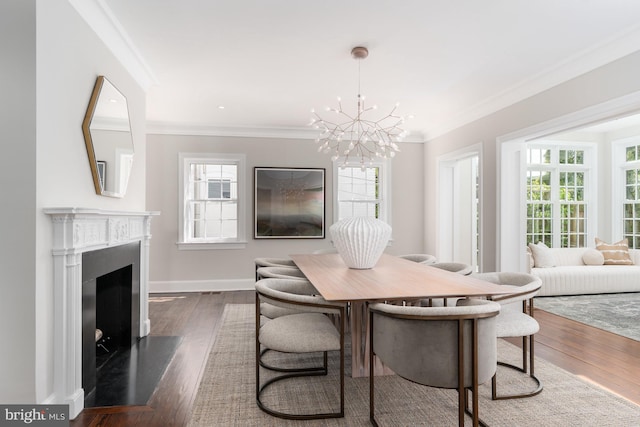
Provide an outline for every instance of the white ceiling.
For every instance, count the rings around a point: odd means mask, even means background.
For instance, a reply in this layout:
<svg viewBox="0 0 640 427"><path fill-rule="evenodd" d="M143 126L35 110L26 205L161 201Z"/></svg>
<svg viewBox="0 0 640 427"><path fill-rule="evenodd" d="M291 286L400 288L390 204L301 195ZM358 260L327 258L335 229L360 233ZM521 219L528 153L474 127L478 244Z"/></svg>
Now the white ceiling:
<svg viewBox="0 0 640 427"><path fill-rule="evenodd" d="M310 119L310 110L336 106L336 96L341 96L346 107L356 102L359 63L350 56L351 48L360 44L370 50L369 58L361 62L361 92L384 113L399 101L399 113L416 116L406 123L414 139L423 141L640 49L640 0L317 0L98 0L122 28L158 83L148 89L147 116L150 125L200 126L233 129L305 129Z"/></svg>

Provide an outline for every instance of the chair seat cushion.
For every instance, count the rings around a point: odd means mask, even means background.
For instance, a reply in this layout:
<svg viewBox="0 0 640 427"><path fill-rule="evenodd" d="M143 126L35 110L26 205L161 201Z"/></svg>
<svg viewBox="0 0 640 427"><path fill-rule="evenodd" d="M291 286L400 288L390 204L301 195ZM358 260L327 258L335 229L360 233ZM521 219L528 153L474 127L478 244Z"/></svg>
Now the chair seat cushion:
<svg viewBox="0 0 640 427"><path fill-rule="evenodd" d="M278 317L265 323L259 330L259 342L270 349L282 352L302 353L340 350L340 334L332 322L326 315L318 313L302 313Z"/></svg>
<svg viewBox="0 0 640 427"><path fill-rule="evenodd" d="M496 333L498 338L511 337L519 337L533 335L539 331L539 324L534 318L520 311L510 310L501 310L496 319Z"/></svg>

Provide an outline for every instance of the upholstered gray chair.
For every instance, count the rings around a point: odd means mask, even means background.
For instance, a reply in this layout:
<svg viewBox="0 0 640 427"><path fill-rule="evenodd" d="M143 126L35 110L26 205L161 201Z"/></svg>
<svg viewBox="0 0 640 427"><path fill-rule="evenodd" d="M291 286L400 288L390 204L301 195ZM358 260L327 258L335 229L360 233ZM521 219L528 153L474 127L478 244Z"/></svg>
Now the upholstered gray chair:
<svg viewBox="0 0 640 427"><path fill-rule="evenodd" d="M456 262L437 262L439 263L434 263L429 266L433 267L453 272L463 275L468 275L472 273L472 267L468 264Z"/></svg>
<svg viewBox="0 0 640 427"><path fill-rule="evenodd" d="M262 279L255 283L256 294L256 400L259 408L270 415L286 419L303 419L336 418L344 416L344 352L346 304L329 302L315 294L316 290L309 281L294 279ZM323 375L328 375L328 351L339 351L340 355L339 381L340 397L339 410L315 413L292 413L270 408L262 402L263 392L271 385L290 378ZM323 362L321 366L283 369L277 368L261 363L266 350L287 353L323 353ZM285 315L264 321L261 312L262 303L288 310L302 311L295 314ZM261 384L260 375L261 366L281 373ZM339 320L338 328L328 315L336 316Z"/></svg>
<svg viewBox="0 0 640 427"><path fill-rule="evenodd" d="M254 259L256 274L256 281L260 279L257 274L257 270L262 267L297 267L295 263L292 259L288 258L259 257Z"/></svg>
<svg viewBox="0 0 640 427"><path fill-rule="evenodd" d="M436 257L432 255L428 254L403 254L405 255L400 255L397 257L402 258L411 261L428 265L435 264L437 261Z"/></svg>
<svg viewBox="0 0 640 427"><path fill-rule="evenodd" d="M452 272L457 274L466 275L470 275L472 272L472 267L468 264L456 262L438 262L429 265L433 267ZM450 306L455 305L458 298L453 298L433 299L424 299L420 302L422 306Z"/></svg>
<svg viewBox="0 0 640 427"><path fill-rule="evenodd" d="M374 355L399 376L416 383L433 387L457 389L459 398L459 425L464 426L465 412L468 411L466 390L472 389L472 413L474 425L478 425L478 385L490 380L496 372L497 360L496 316L500 310L499 304L486 300L477 299L469 301L468 306L460 307L425 307L403 306L378 303L369 305L370 342L370 420L376 427L374 397L375 393L374 360Z"/></svg>
<svg viewBox="0 0 640 427"><path fill-rule="evenodd" d="M286 279L291 278L296 279L306 279L306 277L299 268L295 267L260 267L256 271L258 279L267 278L282 278Z"/></svg>
<svg viewBox="0 0 640 427"><path fill-rule="evenodd" d="M535 375L534 354L534 336L539 330L539 325L534 316L533 298L539 292L542 283L540 278L526 273L510 272L475 273L473 277L493 283L507 286L514 291L510 295L492 297L493 301L498 302L501 306L501 311L496 320L497 338L516 337L522 337L522 367L504 362L497 362L501 365L528 374L535 383L535 387L530 391L516 394L498 395L497 388L497 379L495 375L492 381L492 399L496 400L529 397L537 395L542 391L543 387L540 381Z"/></svg>

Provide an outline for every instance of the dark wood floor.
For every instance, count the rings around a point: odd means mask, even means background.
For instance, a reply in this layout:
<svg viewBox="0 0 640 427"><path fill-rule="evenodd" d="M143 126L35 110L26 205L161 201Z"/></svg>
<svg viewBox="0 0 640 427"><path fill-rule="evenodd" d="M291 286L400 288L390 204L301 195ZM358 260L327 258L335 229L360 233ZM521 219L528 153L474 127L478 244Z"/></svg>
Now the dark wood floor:
<svg viewBox="0 0 640 427"><path fill-rule="evenodd" d="M85 409L70 425L74 427L87 426L186 426L208 354L217 334L224 305L230 303L254 303L254 294L251 290L238 292L174 294L152 297L150 303L150 317L153 335L181 335L183 340L160 383L146 406L135 406ZM583 378L596 383L640 405L640 342L622 337L547 313L537 309L535 315L542 327L536 337L536 356L547 360Z"/></svg>

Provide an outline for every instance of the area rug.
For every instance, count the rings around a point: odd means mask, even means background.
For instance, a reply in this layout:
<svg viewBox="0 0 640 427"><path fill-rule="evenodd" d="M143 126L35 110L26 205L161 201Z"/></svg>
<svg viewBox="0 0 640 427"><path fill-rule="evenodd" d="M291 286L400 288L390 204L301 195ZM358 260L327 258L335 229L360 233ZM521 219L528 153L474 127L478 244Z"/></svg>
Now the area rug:
<svg viewBox="0 0 640 427"><path fill-rule="evenodd" d="M640 293L619 293L617 294L605 294L549 297L536 297L534 303L536 307L551 313L626 337L640 341L640 303Z"/></svg>
<svg viewBox="0 0 640 427"><path fill-rule="evenodd" d="M369 426L369 378L345 378L345 417L341 419L309 421L289 421L269 416L257 408L255 398L254 306L250 304L226 305L222 327L209 356L190 418L189 426L286 426L291 425L320 426ZM587 382L539 358L536 362L536 373L546 387L539 396L526 399L495 401L490 400L490 385L482 385L480 395L480 417L491 426L610 426L637 425L640 418L640 407ZM455 391L432 388L415 384L393 375L376 377L376 417L380 426L457 426L457 395ZM334 356L330 358L330 372L329 376L284 381L267 389L264 400L279 409L320 408L324 410L335 410L338 400L338 358ZM499 370L498 377L501 392L508 392L510 388L519 386L524 376L508 370ZM522 353L513 345L499 340L499 356L501 360L517 360Z"/></svg>

